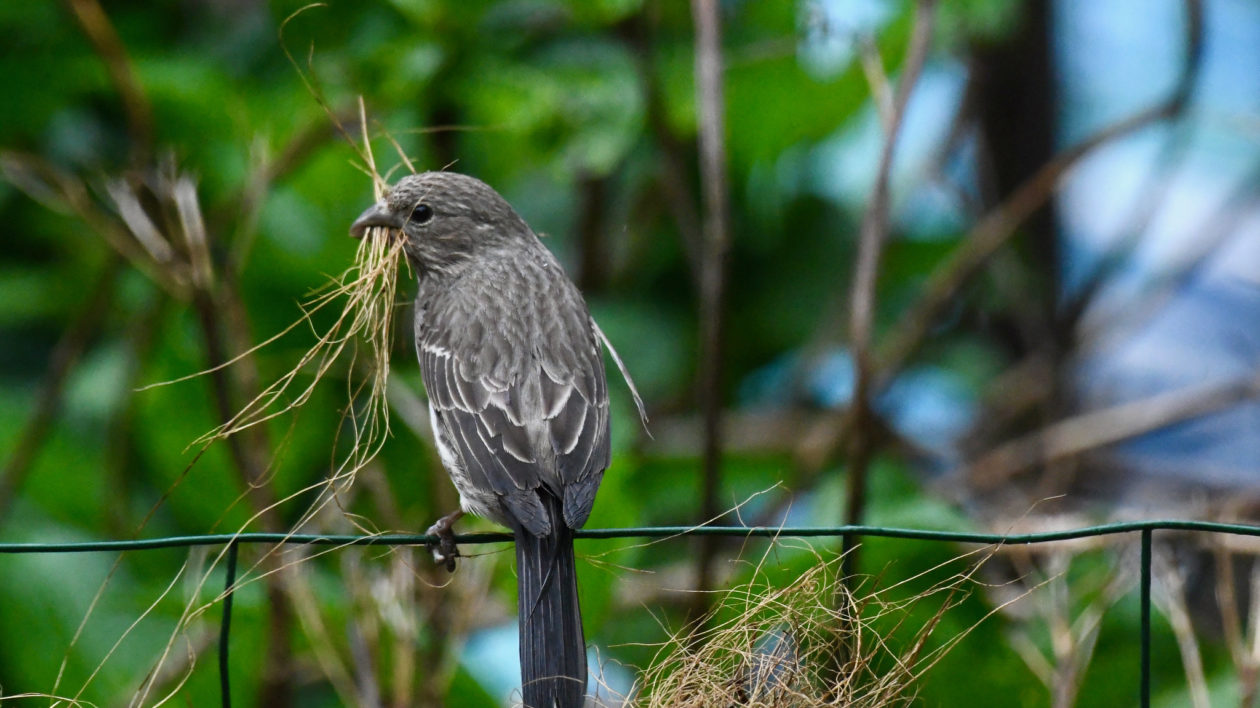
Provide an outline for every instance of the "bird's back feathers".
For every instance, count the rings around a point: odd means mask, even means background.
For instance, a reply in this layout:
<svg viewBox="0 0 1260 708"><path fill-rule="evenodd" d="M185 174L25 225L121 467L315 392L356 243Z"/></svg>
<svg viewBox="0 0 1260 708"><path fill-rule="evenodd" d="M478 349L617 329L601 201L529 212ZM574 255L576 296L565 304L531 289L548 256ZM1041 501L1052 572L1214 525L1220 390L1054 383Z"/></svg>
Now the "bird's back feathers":
<svg viewBox="0 0 1260 708"><path fill-rule="evenodd" d="M463 465L466 478L480 490L492 490L502 499L501 509L472 509L510 527L518 523L535 534L547 534L554 519L541 503L538 492L544 488L563 501L561 523L577 529L589 515L602 474L609 462L608 392L599 341L581 296L548 252L540 245L524 257L484 258L435 285L424 286L418 299L416 337L422 375L439 424Z"/></svg>

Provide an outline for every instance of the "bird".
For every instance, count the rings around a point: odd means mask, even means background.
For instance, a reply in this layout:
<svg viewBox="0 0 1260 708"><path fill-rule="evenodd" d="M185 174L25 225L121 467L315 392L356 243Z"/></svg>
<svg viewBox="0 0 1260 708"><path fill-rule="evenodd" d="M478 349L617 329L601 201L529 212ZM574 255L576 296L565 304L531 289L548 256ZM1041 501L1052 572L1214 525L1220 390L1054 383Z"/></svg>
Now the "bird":
<svg viewBox="0 0 1260 708"><path fill-rule="evenodd" d="M382 227L402 235L404 253L416 275L415 344L437 451L459 494L461 510L443 518L429 531L450 540L450 526L466 511L498 523L512 531L516 550L522 695L526 708L578 708L584 704L587 681L586 648L579 605L573 538L591 514L597 490L610 463L609 397L601 346L605 342L580 292L539 237L503 197L480 179L454 172L434 171L405 176L352 223L350 234L361 239L371 227ZM453 540L434 556L454 568Z"/></svg>

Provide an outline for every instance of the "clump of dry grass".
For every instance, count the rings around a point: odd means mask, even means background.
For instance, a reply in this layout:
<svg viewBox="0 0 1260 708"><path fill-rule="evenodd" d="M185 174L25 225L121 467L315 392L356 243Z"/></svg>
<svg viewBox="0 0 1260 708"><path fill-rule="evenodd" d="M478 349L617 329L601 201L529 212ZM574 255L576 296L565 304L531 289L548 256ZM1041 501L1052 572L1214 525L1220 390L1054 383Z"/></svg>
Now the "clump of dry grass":
<svg viewBox="0 0 1260 708"><path fill-rule="evenodd" d="M929 640L945 613L964 599L973 567L906 599L891 600L892 593L915 577L888 588L870 588L874 581L841 582L839 557L827 558L810 548L817 562L785 583L775 584L760 564L750 582L724 590L709 616L674 634L661 646L651 666L641 674L639 696L630 703L641 708L685 708L745 706L768 708L827 706L882 706L907 704L914 698L916 682L965 632L929 647Z"/></svg>

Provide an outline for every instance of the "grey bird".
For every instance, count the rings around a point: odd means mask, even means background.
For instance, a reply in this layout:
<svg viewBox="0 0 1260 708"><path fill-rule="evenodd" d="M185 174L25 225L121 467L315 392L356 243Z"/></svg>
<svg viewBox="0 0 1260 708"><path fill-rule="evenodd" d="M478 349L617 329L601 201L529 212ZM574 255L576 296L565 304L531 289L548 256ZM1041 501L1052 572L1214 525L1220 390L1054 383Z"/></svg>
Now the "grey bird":
<svg viewBox="0 0 1260 708"><path fill-rule="evenodd" d="M582 297L549 250L504 198L480 180L456 173L430 172L405 177L352 224L351 235L361 238L369 227L387 227L403 234L405 254L416 273L415 340L438 453L460 495L461 509L505 525L514 534L517 564L522 694L528 708L577 708L583 704L587 679L586 651L578 601L573 532L586 522L610 455L609 405L600 334ZM447 534L459 511L436 524L433 530Z"/></svg>

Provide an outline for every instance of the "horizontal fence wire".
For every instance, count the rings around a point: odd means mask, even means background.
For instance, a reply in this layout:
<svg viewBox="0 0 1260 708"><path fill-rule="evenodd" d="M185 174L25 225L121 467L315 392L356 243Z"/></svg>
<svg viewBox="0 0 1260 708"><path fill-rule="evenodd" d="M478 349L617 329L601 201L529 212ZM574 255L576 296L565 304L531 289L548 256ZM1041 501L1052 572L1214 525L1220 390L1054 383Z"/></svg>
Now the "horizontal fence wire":
<svg viewBox="0 0 1260 708"><path fill-rule="evenodd" d="M606 529L578 529L574 538L668 538L692 535L725 535L729 537L772 538L816 538L853 536L878 538L901 538L960 543L992 543L1006 545L1019 545L1160 530L1180 530L1260 537L1260 525L1196 522L1184 519L1156 519L1139 522L1122 522L1046 532L1005 534L855 525L840 527L637 527ZM220 533L123 540L77 540L73 542L38 543L0 543L0 553L84 553L114 551L147 551L158 548L187 548L196 545L226 545L230 543L277 543L297 545L424 545L438 542L436 535L416 534L375 534L371 535L282 533ZM454 535L455 543L470 544L511 542L512 533L467 533Z"/></svg>
<svg viewBox="0 0 1260 708"><path fill-rule="evenodd" d="M574 533L577 539L660 539L695 536L786 538L870 537L944 542L1003 545L1030 545L1132 533L1140 534L1140 563L1139 588L1140 616L1140 670L1139 705L1149 708L1151 697L1151 583L1152 547L1154 531L1182 531L1260 537L1260 526L1204 521L1171 519L1119 522L1057 531L1010 534L945 531L864 525L813 527L678 526L583 529ZM436 544L438 536L415 534L344 535L265 533L239 533L162 537L145 539L35 543L0 543L0 554L113 552L228 545L227 572L218 652L222 706L231 706L230 681L228 670L233 586L236 580L237 555L241 544L269 544L335 546L397 546ZM511 533L475 533L454 535L456 544L479 544L512 542Z"/></svg>
<svg viewBox="0 0 1260 708"><path fill-rule="evenodd" d="M765 537L802 538L854 536L911 539L950 542L1013 545L1037 544L1135 532L1166 530L1195 531L1260 537L1260 526L1191 520L1145 520L1113 523L1055 531L1012 534L946 531L863 525L819 527L676 526L582 529L574 532L577 539L615 539L630 538L653 539L692 536ZM438 536L417 534L340 535L333 534L227 533L218 534L160 537L148 539L35 543L0 543L0 554L126 551L184 547L263 543L333 546L389 546L426 545L439 541ZM472 544L511 542L513 536L507 532L454 534L455 543Z"/></svg>

